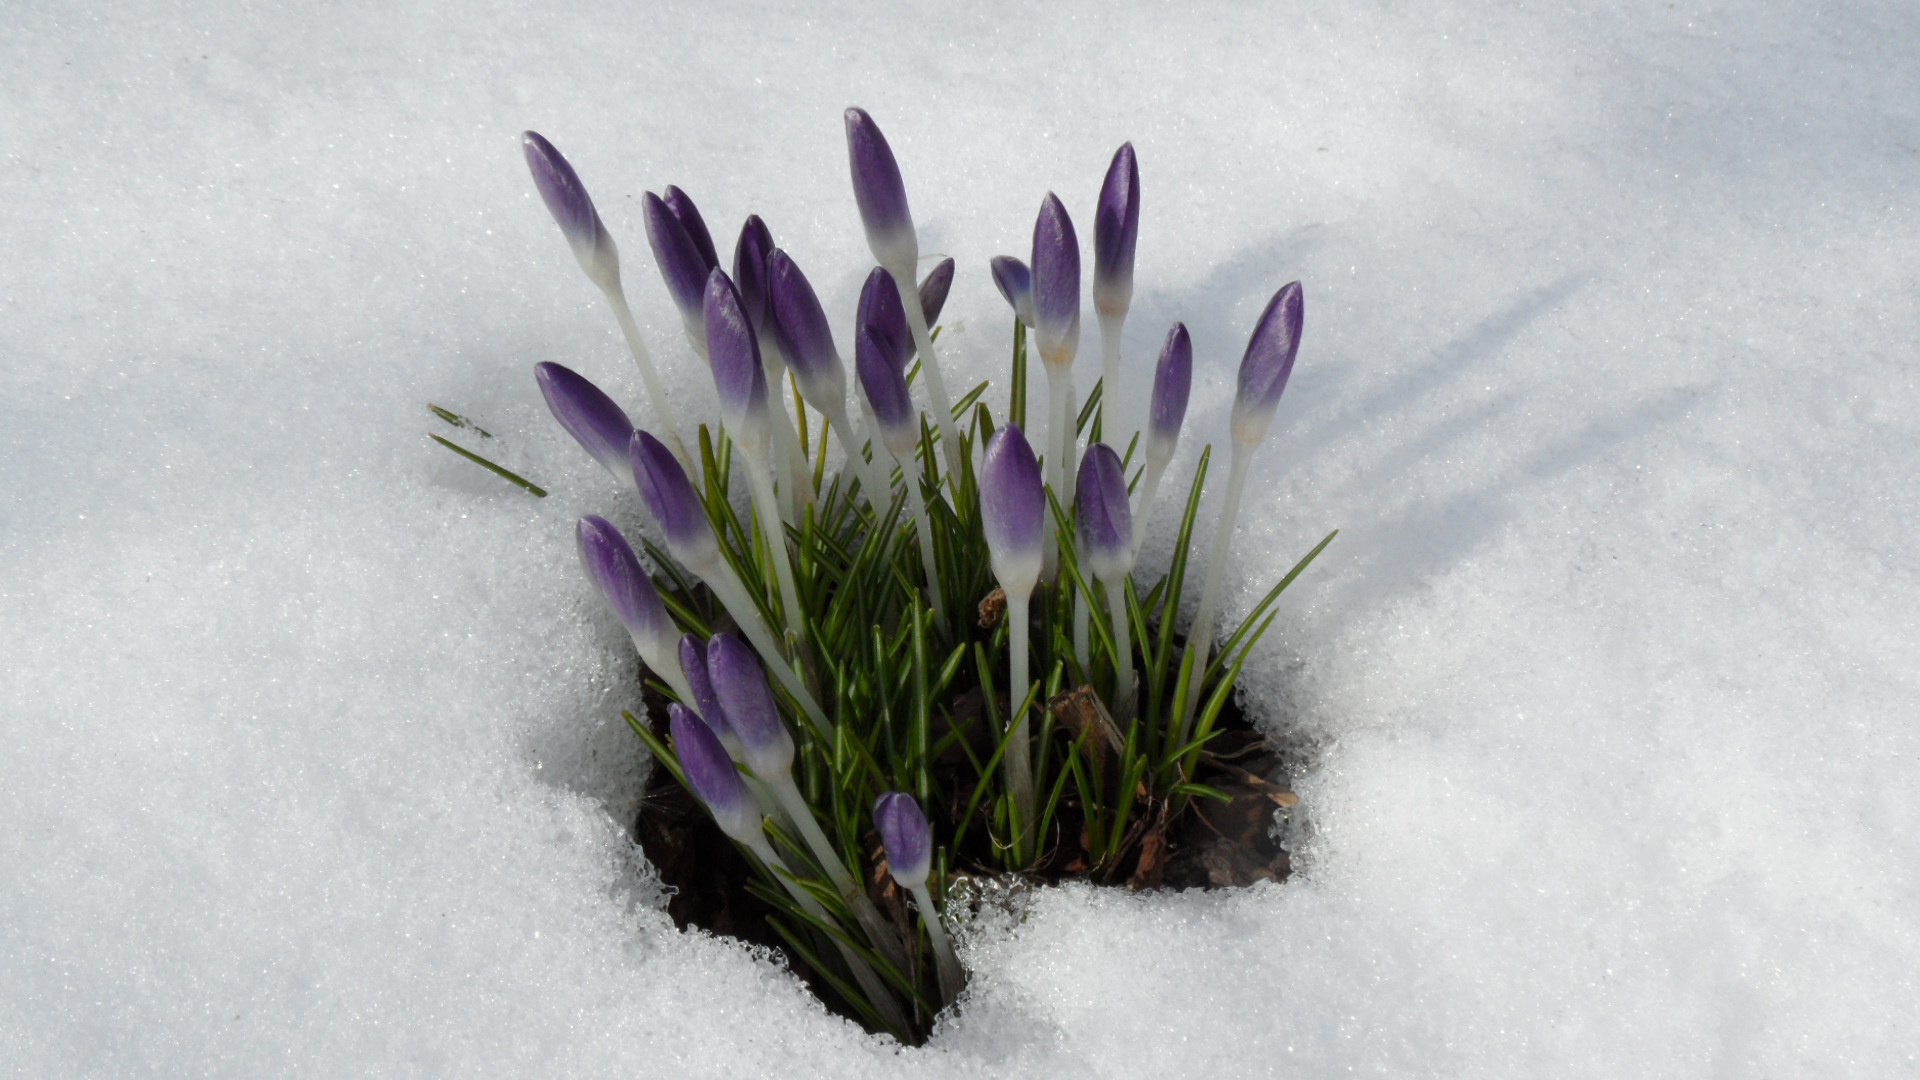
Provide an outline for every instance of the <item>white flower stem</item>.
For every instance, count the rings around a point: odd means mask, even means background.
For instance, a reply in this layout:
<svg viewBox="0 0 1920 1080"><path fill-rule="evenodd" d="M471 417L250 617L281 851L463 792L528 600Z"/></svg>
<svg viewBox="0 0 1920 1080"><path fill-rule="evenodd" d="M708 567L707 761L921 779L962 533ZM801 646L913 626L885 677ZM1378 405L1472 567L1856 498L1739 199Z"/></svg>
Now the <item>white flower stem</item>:
<svg viewBox="0 0 1920 1080"><path fill-rule="evenodd" d="M747 450L749 486L766 540L778 585L787 629L797 643L805 642L804 620L787 544L785 525L775 493L763 446L759 451ZM740 447L746 445L737 439L735 445Z"/></svg>
<svg viewBox="0 0 1920 1080"><path fill-rule="evenodd" d="M947 632L948 625L943 594L940 584L931 528L925 500L921 491L917 471L908 463L902 462L903 481L908 497L908 503L914 517L929 597L939 629L943 635Z"/></svg>
<svg viewBox="0 0 1920 1080"><path fill-rule="evenodd" d="M603 291L612 309L647 389L658 433L688 471L693 472L695 462L683 443L676 424L670 420L667 392L640 334L624 294L617 285Z"/></svg>
<svg viewBox="0 0 1920 1080"><path fill-rule="evenodd" d="M1134 670L1132 660L1131 630L1126 604L1124 582L1103 582L1111 618L1116 651L1116 686L1113 704L1115 719L1125 719L1124 712L1129 711L1128 701L1133 691Z"/></svg>
<svg viewBox="0 0 1920 1080"><path fill-rule="evenodd" d="M1126 315L1125 310L1112 313L1101 311L1098 315L1101 331L1103 363L1102 402L1100 409L1104 437L1112 438L1106 413L1108 406L1118 401L1120 350L1122 331Z"/></svg>
<svg viewBox="0 0 1920 1080"><path fill-rule="evenodd" d="M787 774L767 780L797 827L803 840L866 933L870 942L884 955L904 971L907 966L903 947L893 929L886 924L860 885L843 864L838 853L822 831L791 777Z"/></svg>
<svg viewBox="0 0 1920 1080"><path fill-rule="evenodd" d="M869 461L855 437L844 403L832 403L833 409L828 415L828 423L846 454L848 467L859 479L870 505L879 510L890 489L886 474L876 462Z"/></svg>
<svg viewBox="0 0 1920 1080"><path fill-rule="evenodd" d="M1065 468L1074 438L1069 432L1073 421L1073 393L1070 368L1065 365L1045 364L1049 393L1049 421L1046 458L1047 485L1059 500L1070 498ZM1049 510L1043 513L1043 580L1052 582L1057 574L1058 558L1055 521Z"/></svg>
<svg viewBox="0 0 1920 1080"><path fill-rule="evenodd" d="M786 407L787 370L784 358L769 337L763 336L760 340L764 372L768 387L770 410L780 417L772 432L772 446L781 479L780 489L782 513L790 520L797 520L802 505L812 502L809 467L801 451L793 416Z"/></svg>
<svg viewBox="0 0 1920 1080"><path fill-rule="evenodd" d="M965 986L965 973L956 955L943 925L940 913L935 907L927 887L923 881L910 889L926 927L936 960L936 965L943 1006L951 1004Z"/></svg>
<svg viewBox="0 0 1920 1080"><path fill-rule="evenodd" d="M1025 589L1007 591L1005 616L1009 621L1010 678L1009 683L1011 736L1002 762L1020 820L1015 843L1031 828L1033 820L1034 792L1026 710L1021 708L1030 690L1029 661L1029 614L1032 583L1028 582Z"/></svg>
<svg viewBox="0 0 1920 1080"><path fill-rule="evenodd" d="M705 580L755 649L765 667L801 707L818 735L830 746L835 742L836 726L825 714L809 690L791 665L740 581L725 560L716 559L714 565L704 568L688 567Z"/></svg>
<svg viewBox="0 0 1920 1080"><path fill-rule="evenodd" d="M1251 451L1235 441L1226 494L1221 514L1210 548L1205 579L1198 610L1188 633L1187 650L1194 658L1188 697L1182 714L1175 745L1185 744L1202 690L1202 683L1212 644L1211 636L1222 584L1224 570L1245 482Z"/></svg>
<svg viewBox="0 0 1920 1080"><path fill-rule="evenodd" d="M1138 500L1138 505L1133 514L1133 535L1131 539L1131 553L1136 559L1143 543L1156 506L1157 494L1166 466L1166 462L1156 461L1150 457Z"/></svg>
<svg viewBox="0 0 1920 1080"><path fill-rule="evenodd" d="M918 294L916 267L909 263L886 267L894 280L901 299L921 362L921 367L940 438L941 449L948 468L949 483L958 484L960 475L960 444L952 413L952 403L934 353L933 344Z"/></svg>

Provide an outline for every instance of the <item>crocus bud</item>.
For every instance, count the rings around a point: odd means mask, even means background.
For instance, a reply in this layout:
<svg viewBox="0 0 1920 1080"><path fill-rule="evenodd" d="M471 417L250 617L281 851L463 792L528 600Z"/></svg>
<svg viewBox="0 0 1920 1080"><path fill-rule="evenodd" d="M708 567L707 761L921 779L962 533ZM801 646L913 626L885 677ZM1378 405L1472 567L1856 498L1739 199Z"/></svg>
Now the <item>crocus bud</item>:
<svg viewBox="0 0 1920 1080"><path fill-rule="evenodd" d="M595 385L579 374L557 363L543 362L536 365L536 379L550 410L559 424L617 479L629 485L633 483L632 467L628 455L628 446L634 427L623 410Z"/></svg>
<svg viewBox="0 0 1920 1080"><path fill-rule="evenodd" d="M681 705L669 705L669 720L674 750L687 784L709 810L724 833L737 842L755 847L752 838L760 826L757 804L718 738L696 715Z"/></svg>
<svg viewBox="0 0 1920 1080"><path fill-rule="evenodd" d="M837 351L825 313L811 285L795 262L783 250L776 249L768 259L768 288L774 336L807 401L831 413L836 409L843 409L846 390L844 366Z"/></svg>
<svg viewBox="0 0 1920 1080"><path fill-rule="evenodd" d="M589 514L578 522L576 535L581 564L630 635L639 653L650 667L666 673L676 657L678 632L654 585L623 535L606 519Z"/></svg>
<svg viewBox="0 0 1920 1080"><path fill-rule="evenodd" d="M571 165L549 141L535 131L525 131L522 136L524 154L537 189L552 216L561 229L582 269L595 284L606 290L617 289L619 281L617 247L604 227L592 201Z"/></svg>
<svg viewBox="0 0 1920 1080"><path fill-rule="evenodd" d="M764 446L768 433L768 390L755 333L745 314L738 295L726 273L716 268L712 271L705 290L704 313L710 365L721 407L722 418L734 438L746 440L750 446Z"/></svg>
<svg viewBox="0 0 1920 1080"><path fill-rule="evenodd" d="M1296 281L1283 286L1268 304L1253 332L1239 368L1237 392L1231 419L1232 436L1237 444L1250 448L1262 442L1270 430L1275 411L1295 361L1303 322L1303 302L1301 284Z"/></svg>
<svg viewBox="0 0 1920 1080"><path fill-rule="evenodd" d="M693 698L692 707L721 740L724 745L736 740L723 708L713 690L706 662L706 645L697 634L689 633L681 638L678 645L678 656L682 672L688 683ZM729 745L730 753L738 747Z"/></svg>
<svg viewBox="0 0 1920 1080"><path fill-rule="evenodd" d="M1138 167L1131 142L1122 145L1114 155L1104 181L1097 206L1095 222L1095 259L1093 294L1096 310L1107 315L1123 314L1129 306L1132 293L1140 208Z"/></svg>
<svg viewBox="0 0 1920 1080"><path fill-rule="evenodd" d="M1064 206L1054 194L1048 193L1035 224L1031 265L1034 324L1042 361L1051 365L1071 364L1077 350L1080 328L1080 262L1077 236Z"/></svg>
<svg viewBox="0 0 1920 1080"><path fill-rule="evenodd" d="M705 349L703 316L705 285L713 265L708 263L697 243L660 197L648 192L643 195L643 216L650 245L668 291L681 315L688 332L700 348Z"/></svg>
<svg viewBox="0 0 1920 1080"><path fill-rule="evenodd" d="M861 386L880 428L883 442L894 456L903 462L911 462L917 434L916 413L903 370L888 354L888 346L882 344L871 327L862 327L856 335L856 371Z"/></svg>
<svg viewBox="0 0 1920 1080"><path fill-rule="evenodd" d="M996 431L985 450L980 475L980 494L982 521L995 577L1007 592L1030 591L1041 571L1043 526L1047 508L1038 462L1019 425L1007 424Z"/></svg>
<svg viewBox="0 0 1920 1080"><path fill-rule="evenodd" d="M871 333L882 356L904 372L914 351L914 345L907 319L894 278L885 268L876 266L870 273L863 286L856 314L856 327L865 329Z"/></svg>
<svg viewBox="0 0 1920 1080"><path fill-rule="evenodd" d="M664 535L674 557L696 573L713 566L718 557L718 548L703 503L678 460L666 446L644 430L635 430L628 448L634 479L644 504Z"/></svg>
<svg viewBox="0 0 1920 1080"><path fill-rule="evenodd" d="M733 261L733 281L748 319L757 334L765 332L768 320L769 302L767 287L767 261L775 247L769 230L758 214L747 217L736 246Z"/></svg>
<svg viewBox="0 0 1920 1080"><path fill-rule="evenodd" d="M946 256L921 280L917 295L927 327L932 327L936 324L949 295L955 270L955 260Z"/></svg>
<svg viewBox="0 0 1920 1080"><path fill-rule="evenodd" d="M887 857L889 872L901 888L912 889L925 884L930 869L932 841L929 825L919 805L910 795L900 792L889 792L879 797L874 807L873 818Z"/></svg>
<svg viewBox="0 0 1920 1080"><path fill-rule="evenodd" d="M900 171L886 138L865 110L849 107L845 116L853 188L870 248L877 261L886 266L912 266L918 258L917 240Z"/></svg>
<svg viewBox="0 0 1920 1080"><path fill-rule="evenodd" d="M703 263L709 270L719 265L715 245L701 215L691 199L682 189L670 184L663 193L662 200L668 210L686 233L700 255Z"/></svg>
<svg viewBox="0 0 1920 1080"><path fill-rule="evenodd" d="M1091 444L1082 458L1076 481L1076 534L1079 560L1102 582L1118 583L1131 571L1133 562L1132 517L1127 483L1121 459L1108 444L1097 442Z"/></svg>
<svg viewBox="0 0 1920 1080"><path fill-rule="evenodd" d="M1032 282L1030 270L1025 263L1011 256L995 256L990 261L991 274L998 289L1013 309L1018 320L1031 328L1035 325L1032 299Z"/></svg>
<svg viewBox="0 0 1920 1080"><path fill-rule="evenodd" d="M712 687L745 756L745 762L761 779L772 782L788 775L795 750L792 738L779 715L763 670L750 647L741 639L725 632L713 635L707 645L707 664Z"/></svg>
<svg viewBox="0 0 1920 1080"><path fill-rule="evenodd" d="M1183 323L1176 323L1170 331L1157 364L1150 404L1145 457L1150 464L1162 467L1171 459L1177 444L1190 394L1192 371L1192 349L1188 332Z"/></svg>

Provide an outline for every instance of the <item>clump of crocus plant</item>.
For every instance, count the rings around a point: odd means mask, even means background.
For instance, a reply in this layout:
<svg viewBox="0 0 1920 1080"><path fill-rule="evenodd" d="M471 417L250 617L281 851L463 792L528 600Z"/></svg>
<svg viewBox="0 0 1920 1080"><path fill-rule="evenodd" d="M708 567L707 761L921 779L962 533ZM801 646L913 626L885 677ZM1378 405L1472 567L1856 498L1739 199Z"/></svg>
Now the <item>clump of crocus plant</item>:
<svg viewBox="0 0 1920 1080"><path fill-rule="evenodd" d="M1075 402L1083 283L1081 244L1063 200L1043 198L1026 261L1002 255L983 268L1012 311L1015 387L999 418L985 382L955 397L935 353L937 326L957 278L951 258L924 267L899 161L870 114L853 108L844 115L853 200L874 266L814 269L823 284L865 279L857 297L817 288L762 218L748 216L726 266L693 199L672 185L636 204L664 292L657 304L715 390L700 416L672 406L621 286L617 248L572 166L539 134L522 140L536 187L583 270L613 307L649 399L650 429L571 365L538 363L535 380L554 418L616 481L605 494L643 527L627 534L590 513L575 528L581 564L665 699L650 721L625 714L656 760L703 806L756 875L745 887L774 911L766 920L832 1001L873 1030L917 1043L963 994L967 976L948 930L956 882L1001 873L1150 883L1170 828L1198 799L1217 797L1200 771L1222 710L1282 591L1333 537L1321 541L1216 644L1230 542L1254 452L1267 438L1301 342L1301 286L1285 285L1263 313L1243 354L1231 420L1232 464L1193 622L1178 626L1210 447L1195 459L1170 564L1142 567L1142 542L1178 450L1194 374L1194 344L1181 323L1166 333L1142 416L1121 345L1133 297L1140 222L1140 167L1130 142L1116 150L1092 210L1091 297L1101 328L1100 408ZM1048 376L1044 437L1029 441L1024 387L1028 333ZM799 251L816 238L785 236Z"/></svg>

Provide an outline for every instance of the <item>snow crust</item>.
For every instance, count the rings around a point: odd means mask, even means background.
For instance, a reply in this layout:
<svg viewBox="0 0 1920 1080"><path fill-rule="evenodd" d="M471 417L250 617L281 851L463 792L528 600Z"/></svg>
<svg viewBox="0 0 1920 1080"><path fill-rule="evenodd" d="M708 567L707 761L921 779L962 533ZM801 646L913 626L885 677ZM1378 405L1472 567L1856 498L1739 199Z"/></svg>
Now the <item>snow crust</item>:
<svg viewBox="0 0 1920 1080"><path fill-rule="evenodd" d="M1916 176L1920 176L1920 8L1899 4L1191 4L1167 13L1079 3L892 12L869 5L14 5L0 40L0 459L8 482L0 506L0 1060L15 1075L1871 1076L1914 1072L1920 943L1920 698ZM1248 681L1248 705L1306 752L1298 875L1286 885L1204 896L1061 889L971 933L974 998L924 1049L904 1052L824 1013L779 967L733 943L671 929L653 875L627 844L641 758L617 712L633 705L629 648L572 563L571 524L584 511L638 517L540 407L531 365L567 362L642 411L638 376L524 174L516 134L538 128L573 159L625 253L629 294L687 414L711 409L639 230L638 195L678 182L726 240L756 210L844 314L869 266L847 182L840 109L871 109L901 158L925 250L960 260L943 342L959 386L1002 375L1009 319L985 272L991 254L1024 254L1042 194L1057 189L1087 232L1103 167L1122 139L1138 147L1145 204L1126 366L1141 419L1152 351L1177 317L1196 340L1195 400L1177 472L1225 434L1234 365L1261 304L1286 280L1306 282L1306 344L1241 515L1229 616L1333 526L1342 536L1296 588ZM536 501L429 444L428 400L471 416L496 435L483 448L553 490Z"/></svg>

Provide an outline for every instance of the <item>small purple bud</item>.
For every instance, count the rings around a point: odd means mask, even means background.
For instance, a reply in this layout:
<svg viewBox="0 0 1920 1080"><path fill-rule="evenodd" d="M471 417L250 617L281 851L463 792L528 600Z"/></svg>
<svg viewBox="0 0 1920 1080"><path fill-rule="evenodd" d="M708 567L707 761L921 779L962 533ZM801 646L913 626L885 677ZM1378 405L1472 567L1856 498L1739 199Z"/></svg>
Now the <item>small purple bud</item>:
<svg viewBox="0 0 1920 1080"><path fill-rule="evenodd" d="M762 780L774 781L788 774L795 749L791 736L779 715L763 669L750 647L741 639L725 632L713 635L707 645L707 664L712 687L736 737L740 740L747 764Z"/></svg>
<svg viewBox="0 0 1920 1080"><path fill-rule="evenodd" d="M557 363L543 362L536 365L536 378L548 406L557 421L591 455L619 480L632 485L633 473L627 450L634 427L623 410L595 385L579 374Z"/></svg>
<svg viewBox="0 0 1920 1080"><path fill-rule="evenodd" d="M636 486L651 515L662 531L674 556L697 573L702 566L710 566L718 554L717 545L701 499L693 487L679 461L665 445L644 430L634 430L628 450Z"/></svg>
<svg viewBox="0 0 1920 1080"><path fill-rule="evenodd" d="M873 818L884 847L891 875L902 888L912 889L924 885L930 869L932 838L928 823L919 805L910 795L900 792L889 792L879 797L874 807Z"/></svg>
<svg viewBox="0 0 1920 1080"><path fill-rule="evenodd" d="M523 151L535 184L550 213L561 229L582 268L595 283L604 289L618 286L618 259L616 246L604 227L592 201L571 165L549 141L536 132L523 132Z"/></svg>
<svg viewBox="0 0 1920 1080"><path fill-rule="evenodd" d="M735 437L764 442L768 416L768 390L756 336L743 310L739 297L726 273L716 268L711 273L705 290L704 317L710 364L724 421Z"/></svg>
<svg viewBox="0 0 1920 1080"><path fill-rule="evenodd" d="M757 335L766 332L769 310L767 283L767 261L775 247L769 230L758 214L747 217L736 246L733 261L733 281L740 295L742 306Z"/></svg>
<svg viewBox="0 0 1920 1080"><path fill-rule="evenodd" d="M1190 394L1192 373L1192 349L1188 332L1183 323L1176 323L1170 331L1157 364L1150 405L1146 451L1147 461L1163 466L1171 459L1181 430Z"/></svg>
<svg viewBox="0 0 1920 1080"><path fill-rule="evenodd" d="M865 109L848 108L845 117L853 189L870 247L877 261L887 266L910 266L918 260L917 239L900 171L886 138Z"/></svg>
<svg viewBox="0 0 1920 1080"><path fill-rule="evenodd" d="M1270 429L1274 414L1296 359L1303 322L1303 298L1301 284L1297 281L1283 286L1273 297L1256 325L1239 368L1237 392L1231 420L1233 438L1239 444L1250 448L1262 442Z"/></svg>
<svg viewBox="0 0 1920 1080"><path fill-rule="evenodd" d="M806 400L821 408L844 407L846 390L844 367L834 342L828 320L814 290L796 263L782 250L776 249L768 258L768 288L774 336Z"/></svg>
<svg viewBox="0 0 1920 1080"><path fill-rule="evenodd" d="M681 189L670 184L663 193L662 201L693 243L707 269L711 270L719 265L715 245L700 213L691 198Z"/></svg>
<svg viewBox="0 0 1920 1080"><path fill-rule="evenodd" d="M1038 462L1019 425L1008 424L1000 428L989 441L981 464L980 493L982 519L995 577L1007 591L1030 590L1038 577L1042 563L1043 526L1047 508Z"/></svg>
<svg viewBox="0 0 1920 1080"><path fill-rule="evenodd" d="M723 832L738 842L747 843L759 825L759 813L755 801L718 738L693 712L678 704L669 705L670 728L675 753L688 785L712 814Z"/></svg>
<svg viewBox="0 0 1920 1080"><path fill-rule="evenodd" d="M699 337L706 282L711 269L696 243L660 197L648 191L643 196L643 215L649 242L668 291L688 327L689 333Z"/></svg>
<svg viewBox="0 0 1920 1080"><path fill-rule="evenodd" d="M904 372L915 349L905 310L902 304L894 277L883 267L876 266L870 273L863 286L856 314L856 326L870 332L883 357Z"/></svg>
<svg viewBox="0 0 1920 1080"><path fill-rule="evenodd" d="M1034 316L1032 302L1032 280L1030 271L1025 263L1011 256L995 256L990 261L991 274L998 289L1013 309L1018 319L1030 328L1034 327Z"/></svg>
<svg viewBox="0 0 1920 1080"><path fill-rule="evenodd" d="M921 281L917 294L926 325L930 328L936 325L949 295L955 270L955 260L949 256L941 260Z"/></svg>
<svg viewBox="0 0 1920 1080"><path fill-rule="evenodd" d="M677 630L658 593L624 536L606 519L591 515L581 518L575 531L582 565L625 628L649 666L660 666L674 655Z"/></svg>
<svg viewBox="0 0 1920 1080"><path fill-rule="evenodd" d="M713 689L706 662L706 645L697 634L690 633L679 639L678 654L682 672L688 683L694 699L692 706L724 744L734 740L732 729Z"/></svg>
<svg viewBox="0 0 1920 1080"><path fill-rule="evenodd" d="M1133 146L1128 141L1116 151L1104 181L1097 206L1095 222L1095 261L1093 291L1095 306L1104 315L1124 314L1131 301L1140 209L1138 168Z"/></svg>
<svg viewBox="0 0 1920 1080"><path fill-rule="evenodd" d="M1031 266L1033 286L1033 311L1042 361L1053 365L1070 364L1077 350L1080 327L1080 260L1077 236L1063 204L1051 191L1044 200L1035 225Z"/></svg>
<svg viewBox="0 0 1920 1080"><path fill-rule="evenodd" d="M1121 459L1109 445L1097 442L1091 444L1082 458L1077 477L1076 493L1078 557L1095 577L1108 584L1120 582L1131 570L1133 559L1132 536L1133 530L1128 488Z"/></svg>
<svg viewBox="0 0 1920 1080"><path fill-rule="evenodd" d="M903 370L891 358L870 327L862 327L856 335L856 371L863 391L881 428L883 440L890 451L904 462L911 462L917 417Z"/></svg>

